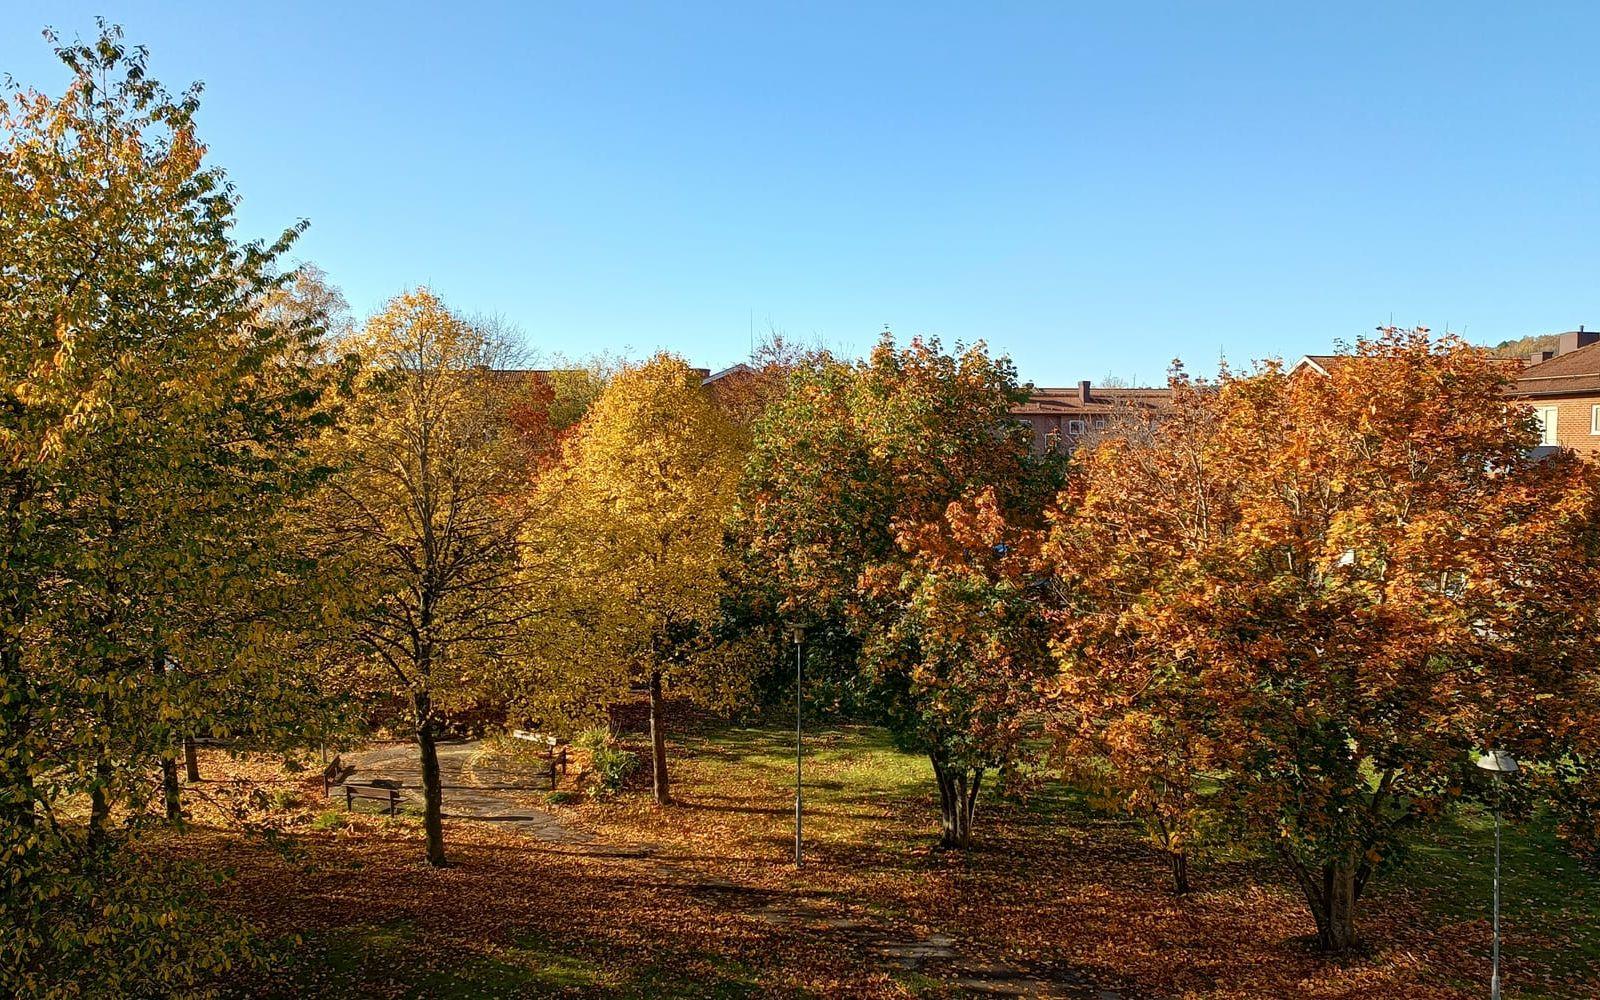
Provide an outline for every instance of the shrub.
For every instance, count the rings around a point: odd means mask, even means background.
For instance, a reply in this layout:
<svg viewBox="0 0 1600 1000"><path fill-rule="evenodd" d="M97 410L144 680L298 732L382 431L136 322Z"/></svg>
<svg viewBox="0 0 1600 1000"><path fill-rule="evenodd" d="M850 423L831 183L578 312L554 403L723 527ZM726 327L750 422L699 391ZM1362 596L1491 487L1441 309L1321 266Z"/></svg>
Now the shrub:
<svg viewBox="0 0 1600 1000"><path fill-rule="evenodd" d="M640 767L640 760L636 754L616 746L608 730L601 726L581 732L573 741L576 747L587 751L590 756L590 768L594 778L589 793L596 798L605 798L613 796L619 792L627 780Z"/></svg>
<svg viewBox="0 0 1600 1000"><path fill-rule="evenodd" d="M268 800L271 808L278 811L285 811L298 807L301 802L298 792L291 788L279 788L270 792Z"/></svg>
<svg viewBox="0 0 1600 1000"><path fill-rule="evenodd" d="M569 804L577 800L578 796L576 792L569 790L559 790L550 792L546 796L546 802L553 805L558 805Z"/></svg>
<svg viewBox="0 0 1600 1000"><path fill-rule="evenodd" d="M346 814L339 809L330 809L321 813L313 820L312 825L317 830L329 831L343 828L346 824Z"/></svg>
<svg viewBox="0 0 1600 1000"><path fill-rule="evenodd" d="M141 850L132 833L110 833L100 845L91 844L78 830L65 830L60 838L34 833L24 844L0 834L10 878L0 879L0 995L36 999L79 996L120 997L192 996L210 994L216 975L230 969L245 973L263 966L266 954L243 920L213 909L205 891L212 878L200 867Z"/></svg>
<svg viewBox="0 0 1600 1000"><path fill-rule="evenodd" d="M602 748L612 744L613 740L609 730L603 726L597 726L581 731L572 738L572 745L576 748L592 753L598 748Z"/></svg>

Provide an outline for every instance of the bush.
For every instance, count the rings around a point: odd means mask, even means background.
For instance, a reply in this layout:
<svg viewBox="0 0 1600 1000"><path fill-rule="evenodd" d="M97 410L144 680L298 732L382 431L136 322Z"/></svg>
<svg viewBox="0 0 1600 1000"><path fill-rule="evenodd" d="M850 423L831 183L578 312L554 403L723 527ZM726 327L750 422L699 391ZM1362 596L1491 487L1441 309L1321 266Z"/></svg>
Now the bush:
<svg viewBox="0 0 1600 1000"><path fill-rule="evenodd" d="M615 795L621 790L628 777L638 770L641 762L636 754L616 746L608 730L602 727L597 727L578 734L573 741L574 746L589 753L593 783L588 790L594 798L607 798Z"/></svg>
<svg viewBox="0 0 1600 1000"><path fill-rule="evenodd" d="M297 790L290 788L278 788L269 793L269 803L272 810L284 811L296 808L302 803Z"/></svg>
<svg viewBox="0 0 1600 1000"><path fill-rule="evenodd" d="M214 880L203 868L140 850L131 833L114 832L98 845L89 843L78 830L20 838L21 829L0 832L0 855L8 859L7 879L0 879L0 995L37 1000L88 995L110 997L206 995L223 972L247 973L264 965L266 954L243 920L213 909L204 889Z"/></svg>
<svg viewBox="0 0 1600 1000"><path fill-rule="evenodd" d="M328 831L341 829L347 824L346 815L343 811L336 809L330 809L321 813L313 820L312 825L316 830Z"/></svg>
<svg viewBox="0 0 1600 1000"><path fill-rule="evenodd" d="M550 792L546 796L546 802L553 805L558 805L569 804L577 800L578 796L576 792L569 790L559 790Z"/></svg>

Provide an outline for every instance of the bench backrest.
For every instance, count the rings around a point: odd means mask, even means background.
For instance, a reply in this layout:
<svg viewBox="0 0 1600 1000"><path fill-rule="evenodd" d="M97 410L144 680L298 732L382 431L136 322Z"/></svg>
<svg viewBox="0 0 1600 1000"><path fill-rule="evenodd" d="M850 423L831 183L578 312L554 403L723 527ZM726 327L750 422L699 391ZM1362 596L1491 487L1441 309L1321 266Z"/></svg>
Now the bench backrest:
<svg viewBox="0 0 1600 1000"><path fill-rule="evenodd" d="M551 747L563 746L567 741L554 736L520 730L513 730L511 734L513 738L541 744Z"/></svg>

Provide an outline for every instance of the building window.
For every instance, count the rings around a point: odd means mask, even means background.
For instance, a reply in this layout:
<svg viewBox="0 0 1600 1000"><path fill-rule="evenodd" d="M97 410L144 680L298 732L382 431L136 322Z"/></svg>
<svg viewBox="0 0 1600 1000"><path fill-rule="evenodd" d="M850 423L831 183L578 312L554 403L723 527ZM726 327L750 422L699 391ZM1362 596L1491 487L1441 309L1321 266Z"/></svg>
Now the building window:
<svg viewBox="0 0 1600 1000"><path fill-rule="evenodd" d="M1558 433L1557 408L1552 406L1535 407L1534 412L1541 429L1541 439L1540 444L1544 446L1553 446L1558 444Z"/></svg>
<svg viewBox="0 0 1600 1000"><path fill-rule="evenodd" d="M1594 404L1591 408L1591 435L1600 435L1600 404Z"/></svg>
<svg viewBox="0 0 1600 1000"><path fill-rule="evenodd" d="M1081 436L1085 431L1085 425L1084 421L1076 419L1068 420L1068 434L1075 436Z"/></svg>

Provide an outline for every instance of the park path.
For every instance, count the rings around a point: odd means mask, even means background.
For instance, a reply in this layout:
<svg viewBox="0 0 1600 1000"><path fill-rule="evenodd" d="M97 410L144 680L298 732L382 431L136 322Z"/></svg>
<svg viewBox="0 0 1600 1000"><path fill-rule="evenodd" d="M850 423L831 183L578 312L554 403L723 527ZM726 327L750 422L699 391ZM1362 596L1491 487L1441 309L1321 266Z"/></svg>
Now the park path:
<svg viewBox="0 0 1600 1000"><path fill-rule="evenodd" d="M1123 994L1098 987L1086 978L1070 973L1043 978L1017 966L963 962L957 938L939 933L910 938L872 917L840 916L830 902L804 891L788 893L712 878L654 844L613 845L563 824L557 817L529 803L530 796L542 789L507 771L472 763L479 741L462 741L438 745L445 816L502 825L536 839L635 867L644 875L684 889L693 895L772 924L801 926L844 937L853 949L878 955L888 967L953 974L955 983L972 996L1047 998L1058 1000L1126 1000ZM384 778L401 784L406 801L421 807L420 764L415 744L401 744L345 755L344 761L355 768L346 779L361 782Z"/></svg>
<svg viewBox="0 0 1600 1000"><path fill-rule="evenodd" d="M480 745L478 741L442 742L437 747L441 776L444 816L504 825L547 843L584 845L593 841L591 836L563 825L555 816L529 803L531 795L544 789L522 776L497 768L473 763L473 758ZM383 778L401 783L406 802L422 807L420 764L417 746L407 743L345 755L344 761L356 769L345 779L363 783Z"/></svg>

